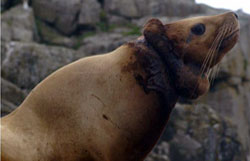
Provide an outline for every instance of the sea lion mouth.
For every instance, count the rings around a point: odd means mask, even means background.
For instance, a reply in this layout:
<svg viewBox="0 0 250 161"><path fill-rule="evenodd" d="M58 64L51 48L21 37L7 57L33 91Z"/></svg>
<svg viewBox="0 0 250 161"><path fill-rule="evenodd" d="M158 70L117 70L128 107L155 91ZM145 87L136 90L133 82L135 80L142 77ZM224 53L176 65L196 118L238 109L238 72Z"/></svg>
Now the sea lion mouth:
<svg viewBox="0 0 250 161"><path fill-rule="evenodd" d="M235 43L238 39L239 35L239 29L234 30L233 32L223 39L219 47L219 52L223 50L228 46L230 46L230 45Z"/></svg>
<svg viewBox="0 0 250 161"><path fill-rule="evenodd" d="M228 33L222 40L220 44L219 42L217 49L218 49L217 56L211 61L215 63L211 63L211 64L200 68L202 72L201 71L201 76L204 78L208 79L209 78L211 73L210 72L214 70L216 71L215 65L219 63L221 58L223 58L220 56L222 56L230 50L235 44L238 40L239 36L239 28L238 28Z"/></svg>
<svg viewBox="0 0 250 161"><path fill-rule="evenodd" d="M233 47L238 40L239 36L239 32L240 30L241 29L237 28L236 29L227 34L221 41L222 42L218 42L217 51L216 53L213 53L217 56L215 57L214 57L209 65L204 66L202 70L204 72L202 73L206 73L212 69L215 65L219 63L221 59L224 55L226 53Z"/></svg>

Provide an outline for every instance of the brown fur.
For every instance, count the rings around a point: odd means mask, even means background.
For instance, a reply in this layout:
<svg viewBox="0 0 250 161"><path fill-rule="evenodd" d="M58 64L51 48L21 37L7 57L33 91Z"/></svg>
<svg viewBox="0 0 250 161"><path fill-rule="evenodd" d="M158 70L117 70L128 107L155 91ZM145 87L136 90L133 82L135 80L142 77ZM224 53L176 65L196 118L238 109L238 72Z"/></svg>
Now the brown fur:
<svg viewBox="0 0 250 161"><path fill-rule="evenodd" d="M205 65L205 71L212 67L221 61L222 57L234 46L238 38L239 24L233 12L231 12L224 14L220 15L186 19L165 25L162 24L159 20L155 19L150 20L145 26L144 35L146 39L154 48L160 55L165 63L167 67L170 71L170 75L171 76L179 95L190 98L196 98L208 91L210 85L207 76L199 71L204 63L206 57L221 28L225 26L230 26L225 32L224 38L220 45L214 54L215 55L213 59L206 67ZM195 35L190 32L190 30L196 23L201 23L205 24L206 28L206 32L202 35ZM229 35L232 36L229 41L224 41Z"/></svg>
<svg viewBox="0 0 250 161"><path fill-rule="evenodd" d="M124 45L110 53L81 59L56 71L36 86L22 104L13 112L2 119L1 130L2 134L1 143L1 157L2 161L77 161L142 161L153 147L158 139L179 96L185 96L193 98L193 90L196 98L208 89L206 80L199 75L197 64L202 64L202 59L206 59L201 54L206 54L204 50L208 50L210 41L204 41L200 46L202 53L195 46L192 50L192 40L186 50L182 50L181 45L185 46L184 42L178 42L187 37L189 26L197 21L203 21L209 24L217 24L232 16L232 12L216 17L195 18L170 24L164 26L157 20L152 20L144 27L144 36L135 41ZM228 44L219 54L224 53L235 44L234 39L229 39ZM208 39L218 27L212 25L213 30L207 35ZM198 36L191 39L196 43L200 42ZM171 26L176 26L174 31ZM196 84L198 89L193 89ZM219 55L216 59L220 59Z"/></svg>

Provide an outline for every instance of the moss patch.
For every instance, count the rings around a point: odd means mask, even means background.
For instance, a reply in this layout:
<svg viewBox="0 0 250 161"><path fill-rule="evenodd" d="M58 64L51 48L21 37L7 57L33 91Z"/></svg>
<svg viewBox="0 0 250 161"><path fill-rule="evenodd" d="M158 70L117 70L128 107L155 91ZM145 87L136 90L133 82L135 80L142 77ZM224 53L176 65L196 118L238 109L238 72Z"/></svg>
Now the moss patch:
<svg viewBox="0 0 250 161"><path fill-rule="evenodd" d="M103 10L102 10L99 15L100 19L100 22L97 23L96 26L99 31L104 32L109 32L116 28L118 26L114 24L110 24L108 21L107 13Z"/></svg>
<svg viewBox="0 0 250 161"><path fill-rule="evenodd" d="M77 49L81 46L84 39L88 37L90 37L96 35L96 32L94 31L88 31L90 32L85 32L82 34L76 37L76 42L73 48L76 49Z"/></svg>
<svg viewBox="0 0 250 161"><path fill-rule="evenodd" d="M125 36L134 35L139 35L137 36L141 35L141 31L140 27L137 26L133 24L128 24L124 26L130 29L130 31L122 33L124 37Z"/></svg>

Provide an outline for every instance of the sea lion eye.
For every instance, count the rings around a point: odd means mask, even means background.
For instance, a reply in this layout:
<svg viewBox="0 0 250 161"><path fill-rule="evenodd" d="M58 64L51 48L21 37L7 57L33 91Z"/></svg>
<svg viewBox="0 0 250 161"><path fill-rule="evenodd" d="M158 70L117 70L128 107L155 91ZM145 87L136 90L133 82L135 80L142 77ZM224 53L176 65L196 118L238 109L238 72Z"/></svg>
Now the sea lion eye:
<svg viewBox="0 0 250 161"><path fill-rule="evenodd" d="M191 28L192 33L196 35L200 35L204 34L204 33L206 29L205 25L200 23L198 24L197 24Z"/></svg>

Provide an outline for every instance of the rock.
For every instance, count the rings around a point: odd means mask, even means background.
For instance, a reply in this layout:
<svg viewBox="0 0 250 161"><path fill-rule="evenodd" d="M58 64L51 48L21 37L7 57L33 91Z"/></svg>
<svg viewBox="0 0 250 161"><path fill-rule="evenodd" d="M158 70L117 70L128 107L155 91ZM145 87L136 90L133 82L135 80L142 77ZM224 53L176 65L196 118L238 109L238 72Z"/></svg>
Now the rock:
<svg viewBox="0 0 250 161"><path fill-rule="evenodd" d="M91 55L100 54L109 52L115 49L121 45L129 41L134 39L139 36L132 36L134 35L128 36L124 36L120 33L101 33L103 34L98 34L94 36L86 38L82 41L83 46L79 48L77 52L79 56L81 56L83 52L85 54L82 56Z"/></svg>
<svg viewBox="0 0 250 161"><path fill-rule="evenodd" d="M1 116L8 114L18 107L23 101L27 95L27 92L22 90L18 87L12 83L2 78L1 79L1 97L2 95L1 102Z"/></svg>
<svg viewBox="0 0 250 161"><path fill-rule="evenodd" d="M169 144L167 142L163 141L159 143L153 150L146 159L145 161L170 161L169 156Z"/></svg>
<svg viewBox="0 0 250 161"><path fill-rule="evenodd" d="M157 18L158 19L164 24L171 23L169 22L175 21L180 19L179 17L175 17L159 16L146 16L139 19L136 19L132 20L132 23L142 28L143 28L143 27L146 23L147 21L153 18Z"/></svg>
<svg viewBox="0 0 250 161"><path fill-rule="evenodd" d="M185 161L246 161L245 153L242 149L242 143L239 139L237 135L236 128L228 121L222 117L217 114L212 108L206 105L200 104L194 106L190 105L181 105L177 104L173 113L172 114L165 131L160 141L154 149L149 155L146 161L150 161L154 159L156 161L161 160L167 161L169 160L174 161L178 160ZM157 149L161 148L163 143L167 143L167 146L164 146L162 150L157 151ZM187 126L183 126L176 122L186 122ZM161 158L166 155L165 159Z"/></svg>
<svg viewBox="0 0 250 161"><path fill-rule="evenodd" d="M1 44L1 65L3 61L5 59L6 55L7 48L5 43L2 41Z"/></svg>
<svg viewBox="0 0 250 161"><path fill-rule="evenodd" d="M59 33L57 30L46 23L45 22L38 19L36 21L38 33L39 33L39 42L40 42L52 45L63 46L67 47L72 48L75 46L75 42L76 43L74 38L70 38Z"/></svg>
<svg viewBox="0 0 250 161"><path fill-rule="evenodd" d="M249 93L250 89L250 82L244 82L242 85L242 86L239 90L243 97L244 102L243 102L245 107L247 108L244 109L245 117L247 118L248 124L249 126L250 124L250 116L249 118L250 114L250 107L249 109L250 105L250 91ZM250 135L250 131L249 132L249 137ZM249 128L250 129L250 125Z"/></svg>
<svg viewBox="0 0 250 161"><path fill-rule="evenodd" d="M142 15L146 15L145 11L142 11L145 9L146 11L148 7L147 7L149 0L144 1L140 0L105 0L104 7L106 11L111 13L112 14L123 17L128 18L138 18L144 16Z"/></svg>
<svg viewBox="0 0 250 161"><path fill-rule="evenodd" d="M235 44L237 45L223 58L221 63L220 64L220 70L219 77L228 76L226 77L231 76L244 77L245 73L244 64L244 57L242 53L240 47L239 49L239 44Z"/></svg>
<svg viewBox="0 0 250 161"><path fill-rule="evenodd" d="M166 15L170 17L177 16L182 17L193 14L197 14L202 13L201 7L199 5L195 5L195 1L193 0L176 0L178 1L172 0L157 0L159 1L154 1L152 6L151 13L153 15L159 15L164 16Z"/></svg>
<svg viewBox="0 0 250 161"><path fill-rule="evenodd" d="M242 78L240 77L234 76L230 76L232 77L228 78L228 83L232 86L236 86L241 84L242 82Z"/></svg>
<svg viewBox="0 0 250 161"><path fill-rule="evenodd" d="M1 117L2 117L8 114L17 108L17 106L10 102L3 99L1 99Z"/></svg>
<svg viewBox="0 0 250 161"><path fill-rule="evenodd" d="M61 47L54 47L36 44L37 43L27 43L13 42L11 46L7 52L8 54L3 62L2 67L2 77L15 84L22 89L26 89L30 90L36 85L43 79L50 74L60 67L69 63L75 60L75 51L73 50Z"/></svg>
<svg viewBox="0 0 250 161"><path fill-rule="evenodd" d="M247 82L232 86L230 85L225 82L221 83L219 83L215 85L214 89L204 97L201 101L212 106L220 115L222 115L232 122L237 128L238 135L240 140L243 144L243 148L247 151L249 152L250 148L250 128L249 124L250 120L249 118L250 114L250 104L249 100L250 98L249 94L250 88L250 82ZM238 87L236 88L233 87Z"/></svg>
<svg viewBox="0 0 250 161"><path fill-rule="evenodd" d="M175 135L173 140L171 141L170 150L170 156L171 160L182 160L182 158L185 158L185 160L190 160L195 157L198 157L196 156L198 152L197 151L201 148L201 144L195 140L190 137L189 135L182 134L178 134L176 135Z"/></svg>
<svg viewBox="0 0 250 161"><path fill-rule="evenodd" d="M15 105L17 106L21 104L27 95L27 93L23 91L22 90L12 83L2 78L1 79L1 93L2 99L3 99L10 102Z"/></svg>
<svg viewBox="0 0 250 161"><path fill-rule="evenodd" d="M98 21L99 23L100 17L99 18L100 13L100 7L101 7L99 3L95 0L85 0L81 6L80 12L79 19L78 21L79 25L95 25Z"/></svg>
<svg viewBox="0 0 250 161"><path fill-rule="evenodd" d="M249 82L250 80L250 46L249 48L250 41L249 36L250 38L250 16L242 13L239 13L240 17L240 26L241 24L239 45L240 51L241 51L244 58L244 61L240 63L244 64L245 76L244 76Z"/></svg>
<svg viewBox="0 0 250 161"><path fill-rule="evenodd" d="M1 12L5 11L10 8L22 2L22 0L1 0Z"/></svg>
<svg viewBox="0 0 250 161"><path fill-rule="evenodd" d="M131 22L127 19L123 17L114 15L113 14L109 14L107 15L108 23L112 24L121 25L122 25L130 23Z"/></svg>
<svg viewBox="0 0 250 161"><path fill-rule="evenodd" d="M74 33L79 25L92 25L96 23L99 19L100 5L96 0L87 0L83 1L79 0L69 0L71 1L65 0L33 0L32 3L36 17L50 24L53 24L56 28L58 30L62 33L68 35L70 35Z"/></svg>
<svg viewBox="0 0 250 161"><path fill-rule="evenodd" d="M32 0L32 4L34 11L36 17L49 23L55 25L56 28L61 32L65 34L71 34L76 29L77 25L77 20L75 20L77 15L80 10L80 0L73 0L69 1L65 0L64 1L54 0Z"/></svg>
<svg viewBox="0 0 250 161"><path fill-rule="evenodd" d="M12 40L17 41L30 42L34 40L35 28L35 24L34 20L33 13L32 9L24 10L22 6L20 5L19 5L3 13L2 18L2 31L1 40L4 41L10 41Z"/></svg>
<svg viewBox="0 0 250 161"><path fill-rule="evenodd" d="M195 1L193 0L174 0L156 0L154 1L148 0L105 0L104 7L105 10L111 14L127 18L140 18L148 15L159 16L186 16L192 14L196 14L204 12L202 7L199 5L195 5Z"/></svg>

